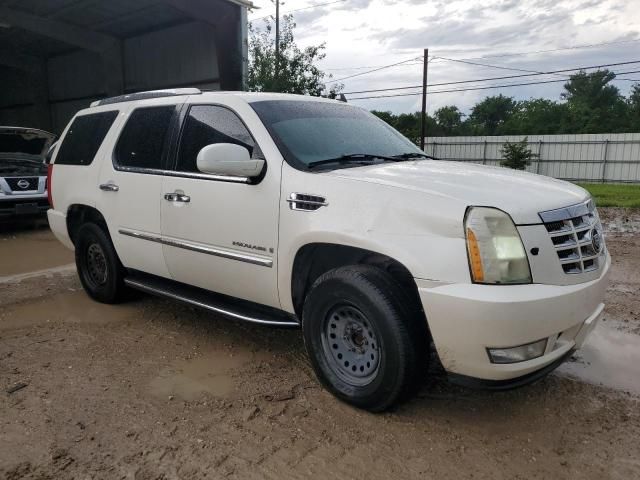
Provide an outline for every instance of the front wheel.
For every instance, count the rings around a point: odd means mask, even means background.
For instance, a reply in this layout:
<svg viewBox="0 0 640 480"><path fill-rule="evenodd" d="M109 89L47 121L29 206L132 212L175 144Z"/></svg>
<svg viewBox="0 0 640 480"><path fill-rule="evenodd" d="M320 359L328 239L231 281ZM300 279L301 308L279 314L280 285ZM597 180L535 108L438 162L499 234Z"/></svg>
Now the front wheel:
<svg viewBox="0 0 640 480"><path fill-rule="evenodd" d="M75 255L77 270L82 284L85 290L93 299L103 303L118 303L124 299L126 288L124 284L124 269L119 260L110 238L101 227L93 223L88 223L81 226L78 231L75 247Z"/></svg>
<svg viewBox="0 0 640 480"><path fill-rule="evenodd" d="M382 411L389 408L414 387L424 358L426 342L412 333L416 331L414 322L419 321L400 285L383 271L373 267L359 265L338 268L322 275L314 284L305 302L303 312L303 334L312 365L319 379L334 395L352 405L372 411Z"/></svg>

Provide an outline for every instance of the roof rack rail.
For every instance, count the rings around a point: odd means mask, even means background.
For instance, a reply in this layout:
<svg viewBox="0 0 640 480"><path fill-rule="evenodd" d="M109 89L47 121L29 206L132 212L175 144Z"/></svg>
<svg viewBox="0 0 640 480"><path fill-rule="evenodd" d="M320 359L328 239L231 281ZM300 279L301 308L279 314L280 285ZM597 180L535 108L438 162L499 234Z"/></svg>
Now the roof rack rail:
<svg viewBox="0 0 640 480"><path fill-rule="evenodd" d="M148 91L129 94L102 99L91 103L89 107L94 107L119 103L140 100L165 97L187 95L195 95L202 94L201 90L197 88L179 88L175 89L171 89Z"/></svg>

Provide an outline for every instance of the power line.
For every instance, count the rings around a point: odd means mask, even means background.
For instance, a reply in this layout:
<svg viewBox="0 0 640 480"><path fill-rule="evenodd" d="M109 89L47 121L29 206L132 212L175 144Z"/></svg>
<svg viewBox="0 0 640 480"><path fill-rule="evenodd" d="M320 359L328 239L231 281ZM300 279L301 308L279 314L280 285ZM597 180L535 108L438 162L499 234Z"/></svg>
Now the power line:
<svg viewBox="0 0 640 480"><path fill-rule="evenodd" d="M300 8L286 12L287 14L296 12L306 10L322 7L331 5L339 3L343 3L347 1L348 0L335 0L330 2L319 4L309 6Z"/></svg>
<svg viewBox="0 0 640 480"><path fill-rule="evenodd" d="M325 82L325 86L326 85L339 82L348 79L360 76L379 71L385 69L393 67L409 62L414 61L421 57L415 57L410 59L392 64L386 65L367 71L340 78L341 79L332 80L328 82Z"/></svg>
<svg viewBox="0 0 640 480"><path fill-rule="evenodd" d="M458 89L454 89L431 91L428 92L429 94L448 93L472 91L481 90L512 87L533 85L554 83L565 82L565 79L560 79L556 80L551 80L531 82L516 83L512 83L500 85L493 85L477 87L470 87ZM409 93L395 94L350 98L349 101L382 98L402 97L422 95L422 92L413 92ZM619 72L617 75L633 74L640 73L640 69L635 71Z"/></svg>
<svg viewBox="0 0 640 480"><path fill-rule="evenodd" d="M540 74L544 73L537 70L532 70L512 67L508 67L490 64L471 62L465 60L445 58L446 57L434 57L447 61L462 63L472 65L485 67L503 70L512 71L518 71L532 73L536 74ZM558 76L563 76L563 75L550 72Z"/></svg>
<svg viewBox="0 0 640 480"><path fill-rule="evenodd" d="M590 48L594 48L602 46L606 46L631 43L640 42L640 38L637 39L618 41L589 44L580 45L551 49L531 51L507 53L502 54L488 55L477 57L471 57L459 59L460 60L480 60L490 58L499 58L515 56L519 56L532 55L542 53L548 53L571 50Z"/></svg>
<svg viewBox="0 0 640 480"><path fill-rule="evenodd" d="M381 67L386 65L371 65L367 66L351 67L327 68L323 68L323 70L328 71L342 71L346 70L347 71L358 70L369 69L373 69ZM411 63L406 63L397 66L405 66L422 65L422 62L415 62Z"/></svg>
<svg viewBox="0 0 640 480"><path fill-rule="evenodd" d="M492 55L488 55L477 57L471 57L458 59L454 59L459 61L479 60L491 58L496 58L531 55L541 53L547 53L570 50L593 48L603 46L607 46L640 42L640 38L630 40L607 42L572 46L553 49L529 51L508 53ZM341 67L324 68L324 70L334 71L345 70L354 70L375 68L380 67L375 65L373 66ZM413 64L407 63L402 65L422 65L422 62L418 62ZM435 56L434 59L438 59ZM508 67L502 67L506 69ZM513 70L519 70L514 68Z"/></svg>
<svg viewBox="0 0 640 480"><path fill-rule="evenodd" d="M584 67L545 72L523 69L499 66L468 61L437 56L430 57L429 62L439 59L448 61L457 62L479 66L511 71L518 71L527 72L530 74L521 76L540 75L554 75L559 73L582 69L599 68L610 66L617 66L632 63L639 63L637 62L625 62L599 65L590 67ZM355 74L325 83L325 85L364 75L388 68L393 67L419 59L420 57L415 58L393 64L387 65L368 71ZM368 93L368 91L362 91L360 92L349 92L352 93ZM404 87L408 89L413 87ZM514 76L510 78L518 78ZM501 79L497 77L493 79Z"/></svg>
<svg viewBox="0 0 640 480"><path fill-rule="evenodd" d="M430 87L470 83L518 78L534 76L555 74L563 72L567 72L607 67L626 65L640 63L640 59L635 61L631 61L608 64L589 66L584 66L558 70L543 72L539 72L515 75L466 80L429 84ZM350 94L355 94L370 93L417 88L421 88L423 85L410 85L412 86L398 87L394 87L359 91L343 92L345 95ZM565 79L557 81L567 81Z"/></svg>
<svg viewBox="0 0 640 480"><path fill-rule="evenodd" d="M507 67L489 64L480 63L459 59L455 59L444 57L438 56L434 58L442 59L442 60L471 65L491 68L511 71L532 72L534 71L529 70L512 67ZM533 73L539 73L538 71Z"/></svg>
<svg viewBox="0 0 640 480"><path fill-rule="evenodd" d="M331 5L339 3L343 3L348 0L334 0L334 1L318 4L313 5L301 8L288 11L282 14L289 14L305 10L313 9ZM259 17L252 19L249 23L266 18L272 17L274 15L264 15L266 16Z"/></svg>

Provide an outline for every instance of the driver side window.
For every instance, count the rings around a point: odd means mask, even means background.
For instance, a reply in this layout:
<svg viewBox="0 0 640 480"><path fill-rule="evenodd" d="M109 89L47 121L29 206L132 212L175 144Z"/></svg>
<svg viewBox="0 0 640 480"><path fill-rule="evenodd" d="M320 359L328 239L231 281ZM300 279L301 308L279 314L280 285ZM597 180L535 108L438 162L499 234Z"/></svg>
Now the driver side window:
<svg viewBox="0 0 640 480"><path fill-rule="evenodd" d="M186 118L178 152L177 171L197 173L197 156L201 149L208 145L219 143L230 143L240 145L248 150L252 159L264 159L263 155L250 133L238 116L230 110L224 107L209 105L197 105L191 107Z"/></svg>

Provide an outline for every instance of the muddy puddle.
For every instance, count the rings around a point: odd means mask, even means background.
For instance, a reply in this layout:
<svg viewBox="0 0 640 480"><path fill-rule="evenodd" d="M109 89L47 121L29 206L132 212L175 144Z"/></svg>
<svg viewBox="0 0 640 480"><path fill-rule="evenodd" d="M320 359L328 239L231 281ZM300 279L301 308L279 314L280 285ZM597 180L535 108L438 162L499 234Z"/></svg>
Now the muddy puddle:
<svg viewBox="0 0 640 480"><path fill-rule="evenodd" d="M102 324L127 320L132 320L140 316L140 310L135 302L121 305L106 305L93 301L83 290L74 290L22 303L14 304L0 310L0 330L14 329L51 323L83 323Z"/></svg>
<svg viewBox="0 0 640 480"><path fill-rule="evenodd" d="M632 234L636 233L640 233L640 215L637 210L633 209L615 208L607 208L605 209L599 209L600 211L601 222L606 233L628 233Z"/></svg>
<svg viewBox="0 0 640 480"><path fill-rule="evenodd" d="M76 271L76 267L75 263L39 270L22 273L13 274L4 276L0 276L0 286L10 284L16 284L24 280L42 277L41 278L49 279L56 275L65 275L74 274Z"/></svg>
<svg viewBox="0 0 640 480"><path fill-rule="evenodd" d="M208 394L219 397L227 397L235 391L236 383L234 376L245 366L253 362L258 362L266 360L266 354L240 350L230 351L226 349L222 349L191 360L180 360L171 367L163 372L150 383L150 392L154 395L164 399L175 397L189 401L193 401L199 398L204 394Z"/></svg>
<svg viewBox="0 0 640 480"><path fill-rule="evenodd" d="M574 355L574 360L564 364L557 370L557 374L577 379L591 384L603 386L640 395L640 336L618 330L608 322L601 322L587 339L581 350Z"/></svg>
<svg viewBox="0 0 640 480"><path fill-rule="evenodd" d="M69 264L74 261L73 252L64 247L53 235L49 229L42 229L9 233L3 232L0 236L0 278L7 276L51 268Z"/></svg>

